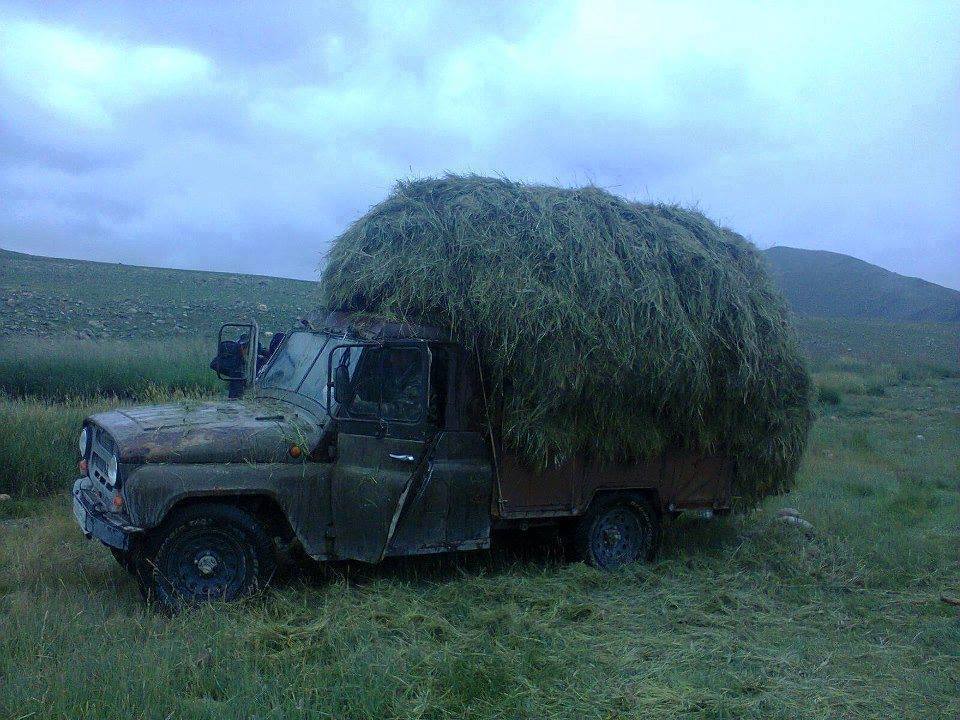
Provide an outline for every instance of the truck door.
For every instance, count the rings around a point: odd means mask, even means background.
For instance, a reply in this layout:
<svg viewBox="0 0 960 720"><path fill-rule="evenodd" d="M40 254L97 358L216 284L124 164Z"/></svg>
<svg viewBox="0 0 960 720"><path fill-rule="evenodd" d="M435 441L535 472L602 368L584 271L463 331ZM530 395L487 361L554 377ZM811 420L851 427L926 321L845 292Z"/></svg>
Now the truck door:
<svg viewBox="0 0 960 720"><path fill-rule="evenodd" d="M349 390L334 410L338 425L337 458L333 471L331 488L334 554L338 558L377 562L383 557L387 543L396 527L406 496L414 482L426 469L432 444L436 438L436 429L428 419L430 351L426 343L419 341L399 341L381 345L339 346L330 355L331 376L341 367L350 373ZM360 353L359 361L351 361L350 353Z"/></svg>
<svg viewBox="0 0 960 720"><path fill-rule="evenodd" d="M484 417L478 413L480 402L474 403L476 368L471 354L452 344L432 343L428 419L437 428L437 433L427 446L428 462L423 472L415 477L402 506L397 524L386 548L386 555L405 555L476 549L489 547L491 518L490 511L493 482L492 461L487 434L484 430Z"/></svg>

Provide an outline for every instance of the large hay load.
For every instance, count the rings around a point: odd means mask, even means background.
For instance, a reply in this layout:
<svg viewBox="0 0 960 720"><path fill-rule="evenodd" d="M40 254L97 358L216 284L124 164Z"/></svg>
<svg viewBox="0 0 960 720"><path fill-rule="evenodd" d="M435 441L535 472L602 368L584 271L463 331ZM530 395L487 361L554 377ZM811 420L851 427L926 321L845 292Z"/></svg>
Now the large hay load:
<svg viewBox="0 0 960 720"><path fill-rule="evenodd" d="M595 187L563 189L472 175L400 182L390 196L363 216L334 241L322 273L323 302L331 309L370 312L437 325L468 346L477 345L494 392L502 393L504 440L533 466L546 467L582 451L600 463L646 459L671 448L732 456L736 462L735 496L749 503L790 488L805 445L809 422L809 380L781 297L768 280L762 257L751 243L694 211L674 206L632 203Z"/></svg>

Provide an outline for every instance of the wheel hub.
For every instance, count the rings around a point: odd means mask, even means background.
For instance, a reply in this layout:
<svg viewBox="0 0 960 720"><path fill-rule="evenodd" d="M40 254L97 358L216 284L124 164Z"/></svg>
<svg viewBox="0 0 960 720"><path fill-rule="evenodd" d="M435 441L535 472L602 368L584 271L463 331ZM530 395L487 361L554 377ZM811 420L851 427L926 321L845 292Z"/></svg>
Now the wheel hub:
<svg viewBox="0 0 960 720"><path fill-rule="evenodd" d="M606 528L604 531L603 538L604 544L609 547L615 546L621 541L622 537L620 530L617 528Z"/></svg>
<svg viewBox="0 0 960 720"><path fill-rule="evenodd" d="M195 561L196 566L201 575L208 577L214 574L219 566L219 561L214 554L207 552L197 558Z"/></svg>
<svg viewBox="0 0 960 720"><path fill-rule="evenodd" d="M628 507L614 507L598 517L591 532L592 551L597 565L604 568L615 568L643 557L645 545L644 529L636 513Z"/></svg>

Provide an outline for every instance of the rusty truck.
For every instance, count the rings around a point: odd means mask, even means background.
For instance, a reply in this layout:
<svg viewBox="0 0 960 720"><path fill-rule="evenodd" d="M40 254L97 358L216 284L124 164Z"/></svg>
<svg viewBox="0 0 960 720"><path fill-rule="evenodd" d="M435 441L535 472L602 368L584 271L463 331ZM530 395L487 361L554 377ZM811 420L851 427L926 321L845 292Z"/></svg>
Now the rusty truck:
<svg viewBox="0 0 960 720"><path fill-rule="evenodd" d="M133 407L95 414L84 421L79 444L81 477L73 485L73 512L84 535L101 541L138 580L146 594L172 609L211 599L235 599L269 584L279 564L292 557L377 563L388 557L483 549L503 530L553 524L561 530L575 556L603 570L650 558L657 552L662 519L688 509L710 514L729 509L733 465L727 458L668 451L647 461L614 465L597 463L580 453L545 469L530 468L505 442L498 418L504 397L496 397L483 376L483 358L439 329L356 314L320 312L300 321L258 371L253 359L242 367L250 386L240 399ZM257 348L257 325L229 324Z"/></svg>

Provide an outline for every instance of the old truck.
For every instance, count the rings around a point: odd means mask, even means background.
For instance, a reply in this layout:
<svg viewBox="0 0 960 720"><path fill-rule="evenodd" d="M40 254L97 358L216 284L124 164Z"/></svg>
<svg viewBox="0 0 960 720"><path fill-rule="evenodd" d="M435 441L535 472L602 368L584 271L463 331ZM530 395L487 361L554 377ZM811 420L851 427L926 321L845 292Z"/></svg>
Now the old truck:
<svg viewBox="0 0 960 720"><path fill-rule="evenodd" d="M80 438L80 477L73 486L73 512L85 536L102 541L160 605L172 608L213 598L235 599L269 583L281 561L300 555L319 561L349 560L376 563L388 557L488 548L497 530L551 524L560 527L577 557L604 570L653 556L658 547L661 519L682 510L723 511L730 505L732 468L728 459L668 452L647 462L602 466L581 455L546 470L530 469L504 445L498 420L500 402L484 382L482 358L437 329L342 313L319 314L301 321L258 372L252 360L244 368L252 384L242 399L117 409L86 418ZM257 348L257 327L252 323L243 330L252 347Z"/></svg>

